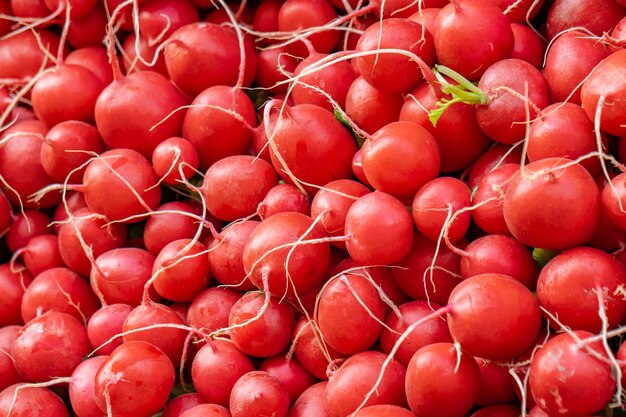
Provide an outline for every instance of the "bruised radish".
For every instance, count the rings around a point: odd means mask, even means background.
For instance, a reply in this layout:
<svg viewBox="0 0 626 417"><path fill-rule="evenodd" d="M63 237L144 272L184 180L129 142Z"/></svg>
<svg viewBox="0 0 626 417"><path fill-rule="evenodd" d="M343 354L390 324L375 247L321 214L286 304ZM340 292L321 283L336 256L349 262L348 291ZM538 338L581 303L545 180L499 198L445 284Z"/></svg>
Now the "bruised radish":
<svg viewBox="0 0 626 417"><path fill-rule="evenodd" d="M143 417L149 417L160 410L167 402L175 381L175 371L170 360L160 349L149 343L137 341L129 341L117 348L105 361L99 369L96 375L94 388L96 403L102 411L112 415Z"/></svg>
<svg viewBox="0 0 626 417"><path fill-rule="evenodd" d="M242 376L234 385L232 391L230 398L230 411L233 417L247 417L258 416L267 413L275 417L286 417L289 409L289 394L285 385L269 373L262 371L253 371Z"/></svg>
<svg viewBox="0 0 626 417"><path fill-rule="evenodd" d="M9 325L19 325L24 323L21 312L21 306L24 294L32 279L31 275L18 263L14 263L13 269L9 263L0 265L0 328Z"/></svg>
<svg viewBox="0 0 626 417"><path fill-rule="evenodd" d="M113 337L122 333L123 325L127 317L133 309L130 305L124 304L109 304L101 308L92 315L87 324L87 333L91 344L97 354L102 355L110 355L116 348L122 344L122 338L118 337L112 340Z"/></svg>

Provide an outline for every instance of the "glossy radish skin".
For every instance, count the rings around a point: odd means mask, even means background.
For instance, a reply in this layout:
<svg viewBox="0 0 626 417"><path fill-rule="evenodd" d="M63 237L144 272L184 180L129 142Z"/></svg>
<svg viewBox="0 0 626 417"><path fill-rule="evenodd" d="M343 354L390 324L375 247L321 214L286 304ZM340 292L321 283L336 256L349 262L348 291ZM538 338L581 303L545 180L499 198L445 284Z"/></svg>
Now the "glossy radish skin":
<svg viewBox="0 0 626 417"><path fill-rule="evenodd" d="M444 415L462 417L471 409L477 399L480 381L480 374L478 366L472 357L464 353L458 355L453 344L449 343L435 343L426 346L417 351L411 360L407 368L407 374L405 386L409 405L412 411L418 415L426 417L432 417ZM452 397L456 399L452 402L448 399Z"/></svg>
<svg viewBox="0 0 626 417"><path fill-rule="evenodd" d="M524 60L532 64L535 68L540 69L543 65L543 58L545 50L544 42L534 31L524 24L518 23L511 23L511 27L513 31L515 41L513 50L510 57Z"/></svg>
<svg viewBox="0 0 626 417"><path fill-rule="evenodd" d="M518 174L510 181L504 200L504 215L506 223L515 238L529 246L553 250L560 250L584 244L592 237L600 216L600 194L597 186L588 171L578 164L562 167L571 161L565 158L547 158L525 166L524 175Z"/></svg>
<svg viewBox="0 0 626 417"><path fill-rule="evenodd" d="M69 45L76 49L92 47L98 47L102 45L102 41L106 35L107 16L103 5L98 4L86 15L78 19L73 20L68 30L67 41ZM65 63L71 63L66 60ZM103 85L106 86L108 82Z"/></svg>
<svg viewBox="0 0 626 417"><path fill-rule="evenodd" d="M277 417L286 417L289 409L289 394L284 384L268 373L263 371L253 371L242 376L235 384L232 391L230 399L230 410L233 417L249 417L262 415L264 413Z"/></svg>
<svg viewBox="0 0 626 417"><path fill-rule="evenodd" d="M16 389L22 384L14 384L0 392L0 413L7 416L9 415L18 417L32 415L32 411L44 406L46 417L69 417L70 415L62 399L52 391L46 388L32 387L26 387L19 390L16 397Z"/></svg>
<svg viewBox="0 0 626 417"><path fill-rule="evenodd" d="M151 44L148 39L142 36L137 43L135 34L131 33L124 41L122 47L123 51L121 64L125 74L128 75L143 71L149 71L160 74L164 77L169 77L162 52L156 57L159 44Z"/></svg>
<svg viewBox="0 0 626 417"><path fill-rule="evenodd" d="M179 417L185 412L195 407L204 403L201 397L198 393L188 393L179 396L169 401L163 411L162 417Z"/></svg>
<svg viewBox="0 0 626 417"><path fill-rule="evenodd" d="M472 81L478 80L489 66L501 60L509 58L514 46L514 36L508 20L498 7L488 2L479 2L471 0L462 0L446 5L436 17L434 33L434 43L438 59L441 64L450 68Z"/></svg>
<svg viewBox="0 0 626 417"><path fill-rule="evenodd" d="M381 372L383 363L388 358L385 354L373 351L365 351L352 356L343 363L338 370L331 374L326 390L326 408L331 417L346 417L356 410L377 381ZM384 371L377 389L364 405L389 404L401 406L406 404L406 395L403 385L407 371L398 361L391 361Z"/></svg>
<svg viewBox="0 0 626 417"><path fill-rule="evenodd" d="M113 80L113 75L111 67L108 61L107 53L105 48L101 46L90 46L92 47L78 48L76 49L69 54L65 60L66 64L73 64L85 67L91 71L102 81L104 86L108 86Z"/></svg>
<svg viewBox="0 0 626 417"><path fill-rule="evenodd" d="M102 412L95 401L94 394L95 377L97 372L100 367L106 360L109 356L94 356L80 363L75 369L71 376L72 379L69 385L69 390L70 402L73 409L77 416L92 417L104 417L106 414Z"/></svg>
<svg viewBox="0 0 626 417"><path fill-rule="evenodd" d="M32 276L35 276L50 268L61 267L65 266L61 258L58 247L58 237L55 235L47 234L33 237L23 249L23 256L24 264Z"/></svg>
<svg viewBox="0 0 626 417"><path fill-rule="evenodd" d="M288 53L288 46L284 47L279 47L258 51L257 56L257 72L255 80L259 87L267 88L269 92L278 93L286 93L288 88L288 83L284 82L288 79L288 74L292 74L298 64L298 60L293 56ZM278 1L270 1L273 3L278 3ZM283 84L276 85L281 82Z"/></svg>
<svg viewBox="0 0 626 417"><path fill-rule="evenodd" d="M210 287L198 294L194 299L189 306L186 317L186 322L192 327L210 332L216 331L228 327L230 311L235 304L243 295L239 292L228 288L214 287Z"/></svg>
<svg viewBox="0 0 626 417"><path fill-rule="evenodd" d="M5 241L10 251L14 252L27 245L31 238L41 235L49 234L51 229L47 226L50 224L50 218L45 212L37 210L27 210L14 217L10 228L6 233Z"/></svg>
<svg viewBox="0 0 626 417"><path fill-rule="evenodd" d="M600 295L610 329L621 323L626 315L626 304L621 297L614 297L609 294L616 294L618 288L626 287L626 269L623 264L608 254L598 249L586 247L578 247L564 252L551 259L540 273L537 285L537 296L542 306L551 314L558 317L560 322L574 330L582 330L596 333L602 330L602 322L598 314L598 295ZM555 323L550 323L554 327L560 327Z"/></svg>
<svg viewBox="0 0 626 417"><path fill-rule="evenodd" d="M198 11L190 0L177 1L165 0L149 1L141 7L138 17L139 21L139 29L141 34L151 40L166 39L178 29L184 26L199 21Z"/></svg>
<svg viewBox="0 0 626 417"><path fill-rule="evenodd" d="M406 51L416 55L429 66L433 65L435 61L435 49L432 36L428 31L424 31L421 25L409 19L391 18L375 23L366 29L359 39L356 49L361 52L392 48ZM357 67L362 77L376 89L388 93L407 93L411 91L424 79L418 64L404 55L384 53L386 54L374 54L357 58Z"/></svg>
<svg viewBox="0 0 626 417"><path fill-rule="evenodd" d="M159 349L150 343L135 341L129 341L116 349L101 366L96 375L95 386L95 399L98 406L102 411L118 415L142 417L149 417L161 409L167 402L175 381L175 370L167 356ZM107 397L111 403L110 408L107 412Z"/></svg>
<svg viewBox="0 0 626 417"><path fill-rule="evenodd" d="M101 308L92 315L87 324L87 332L91 345L99 355L109 355L123 342L122 338L118 337L110 341L113 337L122 333L123 325L127 317L134 308L126 304L109 304Z"/></svg>
<svg viewBox="0 0 626 417"><path fill-rule="evenodd" d="M191 239L196 233L198 229L198 225L193 215L197 214L195 208L185 202L173 201L160 205L148 219L145 226L143 235L146 248L156 256L166 245L175 240L182 239Z"/></svg>
<svg viewBox="0 0 626 417"><path fill-rule="evenodd" d="M9 263L0 265L0 327L11 325L20 325L24 323L21 312L21 306L24 293L32 280L31 276L18 262L13 265L17 269L14 273Z"/></svg>
<svg viewBox="0 0 626 417"><path fill-rule="evenodd" d="M481 405L500 404L512 402L516 398L515 393L515 381L509 372L507 367L498 365L497 363L485 361L476 357L476 361L479 366L481 380L479 392L476 403Z"/></svg>
<svg viewBox="0 0 626 417"><path fill-rule="evenodd" d="M550 340L536 352L530 370L530 389L538 405L549 415L556 414L566 416L592 415L600 411L611 401L616 385L609 364L602 361L588 352L587 347L603 359L608 359L601 341L590 342L582 347L570 334L563 333L556 336ZM579 339L586 340L594 335L584 331L577 331L573 333Z"/></svg>
<svg viewBox="0 0 626 417"><path fill-rule="evenodd" d="M293 339L297 341L294 351L295 355L303 366L317 378L321 380L328 380L327 369L330 362L343 356L324 342L319 331L316 327L303 316L296 325L293 335Z"/></svg>
<svg viewBox="0 0 626 417"><path fill-rule="evenodd" d="M263 199L259 204L256 211L260 218L263 220L273 215L284 212L295 212L312 216L310 204L309 200L305 194L292 184L277 184L268 191Z"/></svg>
<svg viewBox="0 0 626 417"><path fill-rule="evenodd" d="M306 390L317 382L316 378L311 374L300 364L296 358L291 357L289 358L284 355L281 354L268 358L260 366L260 370L268 373L276 378L284 384L288 391L290 400L290 404L294 404L296 401Z"/></svg>
<svg viewBox="0 0 626 417"><path fill-rule="evenodd" d="M231 417L231 414L228 408L219 405L213 404L201 404L185 411L184 413L180 414L180 417L203 417L207 416L214 417Z"/></svg>
<svg viewBox="0 0 626 417"><path fill-rule="evenodd" d="M513 163L519 164L522 158L521 148L519 146L515 147L503 144L496 144L483 153L474 163L470 168L468 179L468 186L472 189L476 186L483 176L502 165Z"/></svg>
<svg viewBox="0 0 626 417"><path fill-rule="evenodd" d="M25 380L33 382L44 382L49 380L50 376L65 377L70 376L83 359L90 351L91 347L84 324L77 319L65 313L53 311L42 314L28 322L19 332L12 347L11 355L15 361L16 369Z"/></svg>
<svg viewBox="0 0 626 417"><path fill-rule="evenodd" d="M41 39L41 43L45 49L40 48L37 38L32 31L26 31L7 38L0 45L0 78L19 79L23 79L34 76L39 72L46 57L46 52L55 56L59 47L59 37L57 34L45 29L37 31ZM54 64L48 59L45 66L48 67ZM27 5L26 10L34 10L31 6ZM48 15L50 13L44 13L41 17Z"/></svg>
<svg viewBox="0 0 626 417"><path fill-rule="evenodd" d="M152 165L156 173L163 182L170 185L176 185L191 178L194 174L194 169L197 169L199 165L199 158L198 153L194 146L188 141L182 138L172 137L163 141L156 146L152 155ZM179 174L182 169L184 178Z"/></svg>
<svg viewBox="0 0 626 417"><path fill-rule="evenodd" d="M398 121L401 108L403 104L402 95L395 93L387 93L377 89L370 85L363 76L358 76L352 83L347 92L345 104L345 112L360 128L371 134L390 123Z"/></svg>
<svg viewBox="0 0 626 417"><path fill-rule="evenodd" d="M21 326L15 325L7 325L0 328L0 373L4 376L0 384L0 392L6 388L12 385L23 381L23 378L19 374L15 366L14 361L10 354L12 347L17 336L21 329Z"/></svg>
<svg viewBox="0 0 626 417"><path fill-rule="evenodd" d="M549 39L553 38L559 33L569 28L578 27L582 27L590 31L597 36L601 36L604 32L608 32L618 23L620 19L626 15L626 6L616 1L605 0L595 1L585 1L559 0L554 2L547 17L547 34Z"/></svg>
<svg viewBox="0 0 626 417"><path fill-rule="evenodd" d="M337 16L336 12L328 1L324 0L288 0L283 3L278 12L277 21L279 31L292 31L325 25ZM308 39L312 44L314 49L320 53L326 53L332 51L335 47L339 39L339 33L333 30L327 30L309 36ZM297 56L303 56L298 53L303 51L304 47L301 43L291 44L292 52L295 52Z"/></svg>
<svg viewBox="0 0 626 417"><path fill-rule="evenodd" d="M503 209L504 200L504 196L513 177L518 174L521 165L514 163L508 163L498 167L483 175L473 191L472 198L472 202L475 208L471 213L472 217L475 222L481 229L490 234L511 235L509 228L505 220Z"/></svg>
<svg viewBox="0 0 626 417"><path fill-rule="evenodd" d="M291 408L288 417L330 417L330 415L327 411L325 405L325 393L327 382L320 382L314 385L313 385L303 392L296 401Z"/></svg>
<svg viewBox="0 0 626 417"><path fill-rule="evenodd" d="M195 242L191 246L192 240L188 239L180 239L169 243L161 250L154 263L152 272L154 288L160 295L169 300L180 302L191 302L197 294L208 285L210 278L209 262L206 256L201 256L206 253L206 248L201 242Z"/></svg>

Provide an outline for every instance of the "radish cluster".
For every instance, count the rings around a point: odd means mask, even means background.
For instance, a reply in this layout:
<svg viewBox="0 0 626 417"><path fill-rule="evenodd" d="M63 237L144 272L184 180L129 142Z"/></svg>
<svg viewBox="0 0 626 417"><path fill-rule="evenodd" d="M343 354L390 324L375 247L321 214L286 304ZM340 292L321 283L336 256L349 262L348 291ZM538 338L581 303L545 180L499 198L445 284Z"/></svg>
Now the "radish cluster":
<svg viewBox="0 0 626 417"><path fill-rule="evenodd" d="M626 363L626 239L626 2L622 0L102 0L0 0L0 417L392 417L614 416L625 412Z"/></svg>

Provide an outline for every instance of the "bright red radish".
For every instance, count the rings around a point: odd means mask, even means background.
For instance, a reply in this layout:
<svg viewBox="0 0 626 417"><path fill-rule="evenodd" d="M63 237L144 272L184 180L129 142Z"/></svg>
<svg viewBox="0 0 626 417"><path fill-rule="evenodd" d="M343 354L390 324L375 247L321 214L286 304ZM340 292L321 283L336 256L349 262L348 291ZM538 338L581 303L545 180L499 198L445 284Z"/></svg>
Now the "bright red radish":
<svg viewBox="0 0 626 417"><path fill-rule="evenodd" d="M383 302L374 286L365 276L350 274L343 274L333 280L323 289L319 296L319 303L317 311L317 321L323 340L332 348L343 354L350 355L367 350L376 342L380 335L385 312Z"/></svg>
<svg viewBox="0 0 626 417"><path fill-rule="evenodd" d="M0 236L3 236L9 229L13 220L12 215L12 208L10 202L3 192L0 189Z"/></svg>
<svg viewBox="0 0 626 417"><path fill-rule="evenodd" d="M5 240L8 247L11 252L15 252L21 248L25 247L32 238L41 235L50 234L51 232L49 225L51 221L49 216L42 211L34 210L26 210L23 214L19 213L14 217L10 229L7 231Z"/></svg>
<svg viewBox="0 0 626 417"><path fill-rule="evenodd" d="M533 396L538 405L549 415L574 416L592 415L602 410L612 399L616 386L616 382L613 376L606 352L600 340L586 341L594 335L584 331L577 331L572 333L561 333L550 340L536 352L530 368L530 388Z"/></svg>
<svg viewBox="0 0 626 417"><path fill-rule="evenodd" d="M496 363L477 358L476 357L476 361L479 367L481 379L479 392L476 403L481 405L500 404L512 402L516 398L514 380L506 366L501 366Z"/></svg>
<svg viewBox="0 0 626 417"><path fill-rule="evenodd" d="M58 247L58 236L50 234L46 234L33 237L25 247L15 252L14 256L23 255L24 264L32 276L35 276L50 268L61 267L65 266L61 258Z"/></svg>
<svg viewBox="0 0 626 417"><path fill-rule="evenodd" d="M67 39L68 44L77 50L81 48L100 47L106 34L107 14L102 4L98 4L86 15L78 19L73 19L68 30ZM66 60L65 63L71 63ZM108 85L108 82L103 85Z"/></svg>
<svg viewBox="0 0 626 417"><path fill-rule="evenodd" d="M28 30L2 40L0 43L0 78L5 79L25 80L38 74L45 59L47 68L53 64L48 58L46 54L56 55L59 47L59 37L57 34L47 30L39 30L35 32ZM26 9L32 11L32 7L26 4ZM39 45L38 37L41 41L42 49Z"/></svg>
<svg viewBox="0 0 626 417"><path fill-rule="evenodd" d="M98 355L110 355L116 348L122 344L122 337L117 337L105 345L113 337L122 333L123 325L127 317L134 308L126 304L109 304L101 308L92 315L87 324L87 333L92 346Z"/></svg>
<svg viewBox="0 0 626 417"><path fill-rule="evenodd" d="M199 20L198 11L189 0L179 0L175 1L169 0L157 0L148 2L141 7L138 17L139 23L139 28L141 35L147 38L151 42L156 42L160 39L165 40L173 33L180 28L188 24L194 23Z"/></svg>
<svg viewBox="0 0 626 417"><path fill-rule="evenodd" d="M610 180L611 184L604 187L601 197L602 201L602 210L607 216L611 223L622 230L626 230L626 213L624 209L626 201L626 174L621 174Z"/></svg>
<svg viewBox="0 0 626 417"><path fill-rule="evenodd" d="M575 27L582 27L599 36L606 32L609 32L626 14L626 7L615 0L596 0L590 1L586 0L582 1L578 0L556 0L550 8L547 18L547 34L549 39L555 38L558 34L567 29Z"/></svg>
<svg viewBox="0 0 626 417"><path fill-rule="evenodd" d="M250 220L239 223L233 222L224 229L219 238L213 240L209 245L208 257L212 274L219 283L225 285L232 285L237 289L243 291L251 290L255 288L254 284L247 279L243 261L244 250L249 240L250 236L259 224L258 221Z"/></svg>
<svg viewBox="0 0 626 417"><path fill-rule="evenodd" d="M307 321L306 317L302 317L296 325L293 335L293 340L296 342L294 351L296 356L302 365L317 378L321 380L328 380L327 369L330 363L336 359L340 358L342 355L326 344L321 335L316 324L312 321Z"/></svg>
<svg viewBox="0 0 626 417"><path fill-rule="evenodd" d="M160 410L167 402L175 380L175 371L170 360L160 349L149 343L137 341L129 341L117 348L106 360L97 372L94 389L96 403L101 410L112 415L143 417L149 417Z"/></svg>
<svg viewBox="0 0 626 417"><path fill-rule="evenodd" d="M173 201L161 205L153 212L146 222L143 235L145 247L156 256L168 244L174 240L183 239L189 239L193 238L197 231L199 226L194 216L200 213L192 205L186 202L178 201Z"/></svg>
<svg viewBox="0 0 626 417"><path fill-rule="evenodd" d="M592 237L600 216L600 194L593 178L586 169L566 158L547 158L529 164L513 178L509 184L504 200L504 215L507 226L515 238L525 245L552 250L561 250L584 244Z"/></svg>
<svg viewBox="0 0 626 417"><path fill-rule="evenodd" d="M162 417L180 417L184 412L204 403L201 397L198 393L188 393L179 396L169 401L163 411Z"/></svg>
<svg viewBox="0 0 626 417"><path fill-rule="evenodd" d="M290 404L292 404L310 387L317 382L314 376L307 371L298 361L296 358L290 357L283 355L277 355L267 359L261 364L259 369L273 376L283 383L289 392Z"/></svg>
<svg viewBox="0 0 626 417"><path fill-rule="evenodd" d="M36 387L27 387L16 390L21 384L14 384L0 392L0 414L5 416L16 417L23 417L32 415L33 410L44 409L46 417L70 417L67 407L59 396L49 389Z"/></svg>
<svg viewBox="0 0 626 417"><path fill-rule="evenodd" d="M510 404L499 404L497 405L493 405L482 408L472 414L470 417L517 417L520 415L520 411L519 406L515 406Z"/></svg>
<svg viewBox="0 0 626 417"><path fill-rule="evenodd" d="M101 411L95 400L95 393L94 389L96 373L109 356L96 356L87 359L79 364L75 369L71 376L71 381L69 385L69 392L70 402L73 410L77 416L86 417L104 417L106 414Z"/></svg>
<svg viewBox="0 0 626 417"><path fill-rule="evenodd" d="M219 405L213 404L201 404L185 411L184 413L180 414L180 417L231 417L231 414L228 408Z"/></svg>
<svg viewBox="0 0 626 417"><path fill-rule="evenodd" d="M519 164L522 159L522 148L519 146L514 147L502 144L497 144L484 152L474 163L469 170L468 185L473 190L483 176L500 166L511 163L515 163Z"/></svg>
<svg viewBox="0 0 626 417"><path fill-rule="evenodd" d="M33 382L47 382L51 376L58 377L69 377L86 355L91 351L91 347L84 324L74 317L61 312L49 311L29 321L19 332L11 349L11 355L15 362L16 369L25 380Z"/></svg>
<svg viewBox="0 0 626 417"><path fill-rule="evenodd" d="M278 30L282 32L296 31L319 26L324 26L337 16L336 12L328 1L324 0L287 0L282 5L278 13ZM332 51L339 41L339 33L334 30L326 30L314 34L307 37L315 50L320 53L326 53ZM306 51L301 42L291 44L290 49L293 49L297 56L304 56L300 53Z"/></svg>
<svg viewBox="0 0 626 417"><path fill-rule="evenodd" d="M0 373L3 377L0 383L0 392L9 386L23 381L23 378L19 374L15 366L14 361L10 353L16 338L21 329L21 326L13 325L8 325L0 328Z"/></svg>
<svg viewBox="0 0 626 417"><path fill-rule="evenodd" d="M384 370L382 365L387 359L387 355L373 351L365 351L352 356L343 363L338 370L332 373L326 388L325 401L327 410L331 417L346 417L362 406L381 404L388 404L401 406L406 404L406 394L403 386L407 370L399 362L392 360ZM378 381L380 373L382 373L382 380ZM365 402L370 391L374 391L369 396Z"/></svg>
<svg viewBox="0 0 626 417"><path fill-rule="evenodd" d="M273 215L283 212L296 212L312 216L310 203L306 195L295 186L290 184L281 183L271 188L257 207L256 211L260 218L263 220Z"/></svg>
<svg viewBox="0 0 626 417"><path fill-rule="evenodd" d="M435 48L432 35L428 31L424 31L421 25L408 19L390 18L375 23L366 29L359 39L356 49L360 52L373 51L380 49L395 49L404 51L408 54L414 54L428 66L432 66L435 61ZM361 76L376 89L388 93L407 93L413 90L423 79L420 64L408 56L397 53L380 53L357 58L356 63Z"/></svg>
<svg viewBox="0 0 626 417"><path fill-rule="evenodd" d="M474 210L471 212L473 220L481 229L490 234L495 234L510 235L511 233L504 217L503 207L505 194L512 179L520 170L520 165L515 163L509 163L494 169L482 176L475 189L472 196L472 202L475 206Z"/></svg>
<svg viewBox="0 0 626 417"><path fill-rule="evenodd" d="M474 359L467 354L458 352L452 343L435 343L426 346L417 351L407 367L405 387L410 408L417 415L425 417L435 417L443 415L454 417L461 417L466 415L476 402L480 383L480 372ZM456 401L449 401L452 396Z"/></svg>
<svg viewBox="0 0 626 417"><path fill-rule="evenodd" d="M194 242L190 239L180 239L171 242L161 250L154 263L152 273L154 278L153 285L158 294L169 300L180 302L190 302L203 289L207 286L210 278L209 262L205 254L207 249L201 242Z"/></svg>
<svg viewBox="0 0 626 417"><path fill-rule="evenodd" d="M415 415L405 408L394 405L384 404L379 404L381 405L376 405L365 407L355 414L354 413L354 417L414 417Z"/></svg>
<svg viewBox="0 0 626 417"><path fill-rule="evenodd" d="M325 393L327 382L320 382L310 387L302 393L293 405L289 413L288 417L330 417L329 413L326 410L324 398L325 398Z"/></svg>
<svg viewBox="0 0 626 417"><path fill-rule="evenodd" d="M112 82L113 78L113 74L110 66L108 60L106 49L100 46L91 47L76 49L69 54L65 60L65 63L78 65L87 68L95 74L103 83L106 86Z"/></svg>
<svg viewBox="0 0 626 417"><path fill-rule="evenodd" d="M396 93L386 93L371 86L364 77L360 76L352 82L347 92L345 103L345 111L348 116L354 123L362 129L371 134L390 123L398 121L401 108L403 104L403 100L401 95Z"/></svg>
<svg viewBox="0 0 626 417"><path fill-rule="evenodd" d="M173 137L163 141L156 146L152 155L152 165L159 178L165 183L171 185L178 185L180 181L189 180L194 174L199 165L199 156L197 151L193 145L188 141L182 138ZM180 173L181 169L184 174L184 180Z"/></svg>
<svg viewBox="0 0 626 417"><path fill-rule="evenodd" d="M413 239L413 223L410 215L403 204L397 199L386 193L376 191L359 198L350 208L346 216L345 233L348 237L346 244L349 255L356 261L365 265L374 264L382 265L397 263L409 253Z"/></svg>
<svg viewBox="0 0 626 417"><path fill-rule="evenodd" d="M543 40L529 27L524 24L516 23L511 23L511 27L513 31L515 41L513 50L510 57L524 60L532 64L535 68L540 69L543 65L543 60L545 49Z"/></svg>
<svg viewBox="0 0 626 417"><path fill-rule="evenodd" d="M131 33L125 40L122 46L122 60L121 65L126 75L143 71L151 71L167 78L168 76L164 58L162 53L157 51L160 45L156 44L151 44L145 37L141 37L138 42L134 33Z"/></svg>
<svg viewBox="0 0 626 417"><path fill-rule="evenodd" d="M237 381L233 387L230 399L230 411L233 417L251 417L266 414L276 417L287 417L289 406L289 394L285 385L269 373L261 371L253 371L244 375Z"/></svg>
<svg viewBox="0 0 626 417"><path fill-rule="evenodd" d="M222 340L213 340L206 343L198 352L193 361L192 368L192 379L195 387L198 392L206 402L212 403L224 406L228 406L233 387L237 381L245 374L254 370L254 368L249 358L235 347L230 341ZM220 375L220 384L215 383L215 375Z"/></svg>
<svg viewBox="0 0 626 417"><path fill-rule="evenodd" d="M264 88L273 93L286 93L288 89L288 83L276 84L288 80L288 76L294 72L298 64L298 60L293 56L287 53L289 47L278 47L259 51L257 55L257 72L255 80L258 86ZM278 0L271 2L278 3Z"/></svg>
<svg viewBox="0 0 626 417"><path fill-rule="evenodd" d="M0 328L9 325L18 325L24 323L21 312L21 306L24 293L32 280L31 275L18 263L14 263L12 270L10 263L0 264Z"/></svg>
<svg viewBox="0 0 626 417"><path fill-rule="evenodd" d="M449 2L446 0L425 0L420 3L417 3L411 0L384 0L384 4L382 0L373 0L369 3L375 8L375 11L378 16L382 15L384 18L395 17L406 17L416 12L421 8L422 10L428 8L440 8L445 6ZM356 6L357 2L353 2ZM340 0L335 1L341 2Z"/></svg>
<svg viewBox="0 0 626 417"><path fill-rule="evenodd" d="M228 288L216 287L210 287L201 292L194 298L189 307L186 318L186 322L192 327L209 332L213 332L228 327L229 321L229 314L232 308L238 300L242 297L241 293Z"/></svg>

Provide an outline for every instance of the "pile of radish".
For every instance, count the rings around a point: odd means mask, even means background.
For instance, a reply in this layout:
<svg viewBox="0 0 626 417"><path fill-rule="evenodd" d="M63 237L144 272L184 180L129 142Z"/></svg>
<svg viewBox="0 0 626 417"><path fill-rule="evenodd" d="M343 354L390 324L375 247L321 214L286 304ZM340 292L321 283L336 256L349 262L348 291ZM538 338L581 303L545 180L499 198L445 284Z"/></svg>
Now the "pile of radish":
<svg viewBox="0 0 626 417"><path fill-rule="evenodd" d="M578 417L626 415L626 213L626 0L0 0L0 417Z"/></svg>

